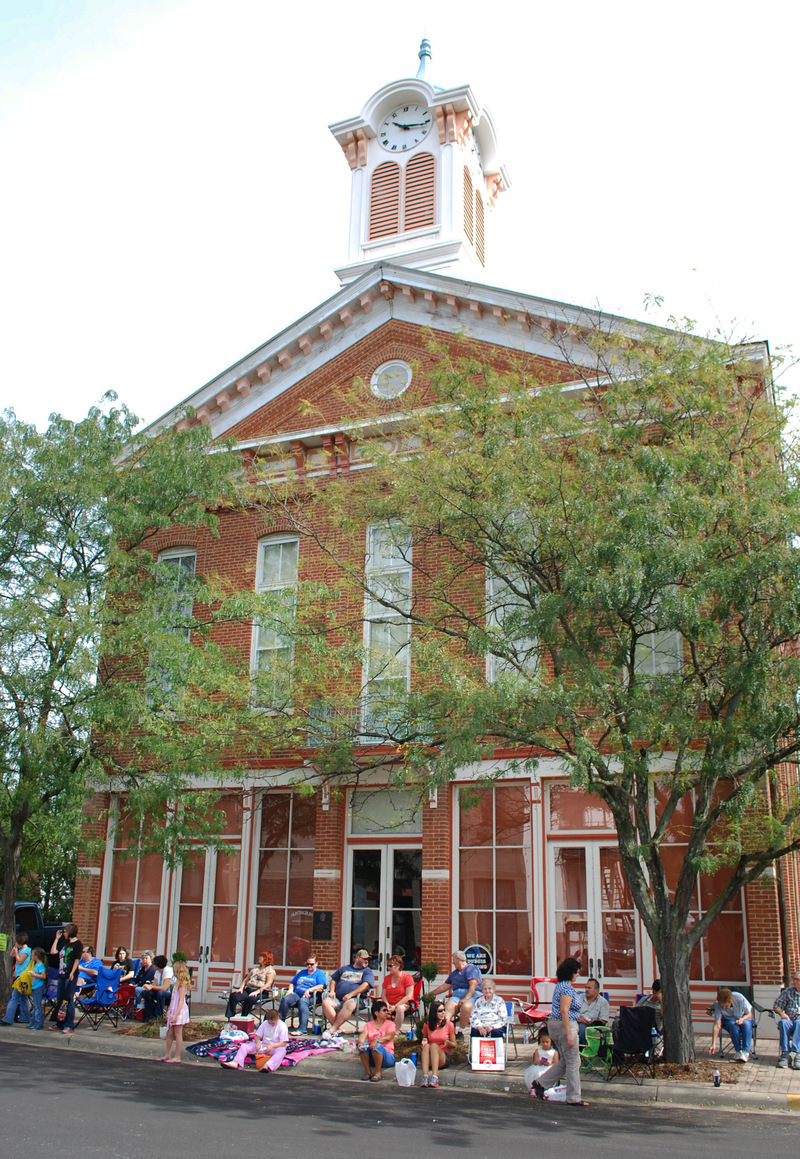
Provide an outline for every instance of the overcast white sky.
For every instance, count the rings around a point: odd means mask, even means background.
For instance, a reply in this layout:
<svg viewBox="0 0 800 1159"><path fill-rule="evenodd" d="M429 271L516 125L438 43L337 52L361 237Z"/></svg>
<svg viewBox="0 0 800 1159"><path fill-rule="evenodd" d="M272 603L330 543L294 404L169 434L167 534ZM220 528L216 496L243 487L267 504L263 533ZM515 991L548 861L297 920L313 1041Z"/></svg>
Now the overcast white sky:
<svg viewBox="0 0 800 1159"><path fill-rule="evenodd" d="M260 3L255 0L0 0L0 405L41 426L53 409L77 419L110 388L149 422L338 289L333 268L344 260L350 171L326 124L356 113L382 83L416 73L418 41L426 31L433 44L433 83L447 87L468 81L495 118L512 185L493 213L489 282L550 298L641 317L645 294L664 294L667 311L696 318L703 330L734 327L736 338L769 338L772 349L800 343L797 79L799 9L780 0L644 4L627 0L574 0L568 5L417 2L352 6ZM783 378L796 391L800 376L795 368Z"/></svg>

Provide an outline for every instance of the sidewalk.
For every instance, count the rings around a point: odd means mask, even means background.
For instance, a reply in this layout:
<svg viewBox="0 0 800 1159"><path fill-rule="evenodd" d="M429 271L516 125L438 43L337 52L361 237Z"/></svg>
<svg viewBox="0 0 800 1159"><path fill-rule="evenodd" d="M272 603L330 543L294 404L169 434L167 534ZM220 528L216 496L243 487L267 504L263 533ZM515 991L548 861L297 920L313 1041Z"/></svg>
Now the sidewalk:
<svg viewBox="0 0 800 1159"><path fill-rule="evenodd" d="M777 1041L764 1039L759 1042L759 1058L737 1068L738 1081L715 1089L711 1084L645 1079L641 1087L629 1079L615 1079L608 1083L597 1077L583 1080L583 1095L591 1102L659 1103L693 1108L714 1106L751 1111L800 1111L800 1071L777 1069ZM164 1052L161 1039L147 1039L117 1034L109 1026L93 1031L84 1024L71 1038L45 1031L35 1033L18 1025L12 1028L0 1027L0 1042L5 1046L16 1043L52 1050L90 1053L154 1060ZM500 1073L473 1073L467 1064L449 1068L440 1075L440 1087L488 1093L507 1093L528 1097L522 1074L532 1060L532 1045L524 1045L520 1040L516 1059L512 1043L506 1070ZM362 1073L360 1062L350 1053L334 1052L304 1059L291 1077L333 1079L341 1081L357 1081ZM192 1012L194 1022L212 1018L223 1024L219 1007L195 1004ZM697 1057L707 1057L711 1036L707 1033L695 1036ZM199 1060L185 1051L183 1060L193 1066L210 1066L209 1060ZM393 1081L387 1072L385 1081Z"/></svg>

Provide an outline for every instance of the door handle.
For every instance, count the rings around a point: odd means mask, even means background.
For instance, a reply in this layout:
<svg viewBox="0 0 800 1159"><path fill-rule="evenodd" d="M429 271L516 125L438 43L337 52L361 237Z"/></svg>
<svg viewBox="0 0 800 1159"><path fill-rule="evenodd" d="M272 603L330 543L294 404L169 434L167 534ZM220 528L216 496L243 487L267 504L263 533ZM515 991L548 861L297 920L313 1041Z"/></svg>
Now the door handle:
<svg viewBox="0 0 800 1159"><path fill-rule="evenodd" d="M589 957L589 967L588 971L589 977L593 977L594 967L594 959Z"/></svg>
<svg viewBox="0 0 800 1159"><path fill-rule="evenodd" d="M602 962L599 957L597 960L597 979L599 982L602 978Z"/></svg>

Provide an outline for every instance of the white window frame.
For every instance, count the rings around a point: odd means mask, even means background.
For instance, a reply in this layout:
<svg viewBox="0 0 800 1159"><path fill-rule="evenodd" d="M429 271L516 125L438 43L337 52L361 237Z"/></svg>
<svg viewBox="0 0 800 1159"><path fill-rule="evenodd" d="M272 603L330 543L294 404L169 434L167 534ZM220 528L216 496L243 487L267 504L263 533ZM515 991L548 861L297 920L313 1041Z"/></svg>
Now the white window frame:
<svg viewBox="0 0 800 1159"><path fill-rule="evenodd" d="M255 590L258 595L268 592L282 592L293 588L295 608L299 576L299 536L290 534L278 534L259 539L257 552ZM295 544L296 554L294 581L287 583L265 583L263 577L263 559L266 551L269 547L286 545ZM294 659L294 642L284 643L277 632L273 632L276 641L272 646L260 646L261 626L256 619L253 624L251 647L251 675L255 676L261 670L259 659L262 653L279 654L283 652L287 653L287 666L290 670Z"/></svg>
<svg viewBox="0 0 800 1159"><path fill-rule="evenodd" d="M406 693L410 690L411 670L411 622L403 613L384 607L371 592L379 591L382 583L387 591L391 590L400 598L393 601L402 604L405 600L410 608L413 582L412 571L412 546L411 539L390 559L398 561L375 564L380 555L376 540L381 533L391 532L391 524L370 524L366 534L364 624L363 638L364 648L364 661L362 671L362 693L365 722L369 717L369 703L376 700L381 685L404 679ZM373 631L376 627L389 624L405 626L405 639L384 665L384 669L391 669L391 674L386 676L372 676ZM399 661L405 672L395 672L395 666Z"/></svg>
<svg viewBox="0 0 800 1159"><path fill-rule="evenodd" d="M486 622L487 628L494 626L502 628L505 616L504 610L498 606L498 594L502 586L508 590L508 603L525 607L525 602L515 597L503 579L487 568L485 578ZM526 653L522 666L528 677L537 678L539 671L538 640L526 637L515 642L515 648L518 655ZM493 684L501 675L520 675L519 670L503 658L489 651L486 656L486 683Z"/></svg>

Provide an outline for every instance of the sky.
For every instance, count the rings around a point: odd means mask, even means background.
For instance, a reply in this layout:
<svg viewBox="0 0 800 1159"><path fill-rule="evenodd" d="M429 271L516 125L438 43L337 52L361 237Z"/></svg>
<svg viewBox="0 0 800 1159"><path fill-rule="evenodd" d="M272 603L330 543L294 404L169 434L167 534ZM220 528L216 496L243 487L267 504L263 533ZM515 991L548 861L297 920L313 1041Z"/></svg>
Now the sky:
<svg viewBox="0 0 800 1159"><path fill-rule="evenodd" d="M427 34L434 50L427 77L442 88L467 83L494 117L511 185L491 216L487 281L508 289L654 321L690 317L700 330L741 340L768 339L773 353L800 345L796 59L800 10L777 0L649 4L624 0L573 0L569 5L418 2L350 7L232 0L0 0L0 406L41 427L53 410L77 420L109 390L149 423L339 289L333 268L345 261L350 169L326 125L359 112L371 94L390 80L415 75L420 38ZM800 373L789 357L777 375L790 394L800 393ZM647 295L663 296L664 307L645 314Z"/></svg>

